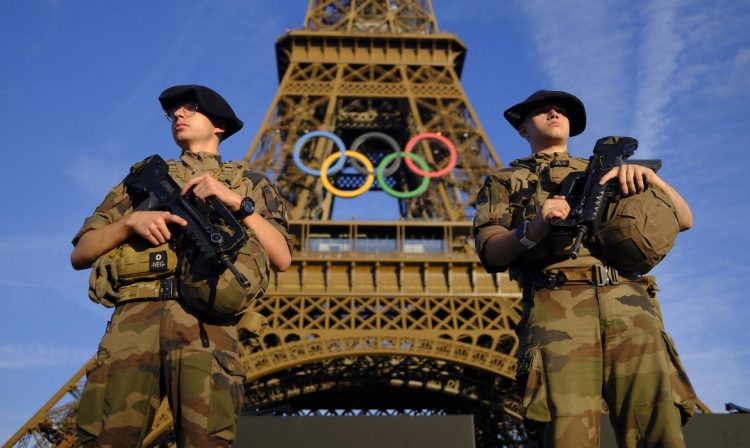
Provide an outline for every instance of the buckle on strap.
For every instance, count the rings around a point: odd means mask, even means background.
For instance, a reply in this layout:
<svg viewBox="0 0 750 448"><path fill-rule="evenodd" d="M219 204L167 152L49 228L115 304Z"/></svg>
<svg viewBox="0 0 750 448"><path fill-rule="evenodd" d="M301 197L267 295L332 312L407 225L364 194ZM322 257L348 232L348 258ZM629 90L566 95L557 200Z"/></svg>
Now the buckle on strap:
<svg viewBox="0 0 750 448"><path fill-rule="evenodd" d="M170 299L175 298L176 287L175 282L175 277L168 277L160 280L159 295L159 299Z"/></svg>
<svg viewBox="0 0 750 448"><path fill-rule="evenodd" d="M549 289L554 289L565 284L568 280L563 272L549 273L538 271L533 271L529 272L525 272L522 277L520 277L522 287L524 290L529 289L536 289L540 288Z"/></svg>
<svg viewBox="0 0 750 448"><path fill-rule="evenodd" d="M616 285L620 283L619 277L618 273L616 269L610 266L605 266L597 264L592 267L592 282L597 286L605 286L609 284Z"/></svg>

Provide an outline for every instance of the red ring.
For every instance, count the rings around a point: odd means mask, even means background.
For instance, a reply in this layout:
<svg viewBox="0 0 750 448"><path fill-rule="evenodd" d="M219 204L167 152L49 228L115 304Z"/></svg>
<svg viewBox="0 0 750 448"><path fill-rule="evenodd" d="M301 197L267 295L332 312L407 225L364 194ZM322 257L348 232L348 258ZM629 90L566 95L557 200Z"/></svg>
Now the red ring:
<svg viewBox="0 0 750 448"><path fill-rule="evenodd" d="M450 153L450 161L444 168L438 171L430 172L420 169L411 158L406 158L406 163L410 170L419 175L432 178L443 176L451 171L455 166L457 162L457 150L451 141L447 138L439 134L426 132L415 135L408 141L404 151L406 153L410 153L418 142L423 139L434 139L444 144L448 149Z"/></svg>

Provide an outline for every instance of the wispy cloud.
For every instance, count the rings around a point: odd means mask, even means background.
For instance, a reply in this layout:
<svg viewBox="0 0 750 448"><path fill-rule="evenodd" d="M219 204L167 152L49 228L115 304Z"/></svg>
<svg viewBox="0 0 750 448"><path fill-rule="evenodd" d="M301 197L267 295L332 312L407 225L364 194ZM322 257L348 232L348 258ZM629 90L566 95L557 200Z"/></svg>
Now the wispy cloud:
<svg viewBox="0 0 750 448"><path fill-rule="evenodd" d="M630 95L635 67L632 57L634 33L631 15L621 7L622 3L610 0L586 2L567 0L556 2L547 2L540 0L520 0L516 2L529 24L528 34L534 43L533 50L537 53L536 61L550 81L549 87L575 92L585 103L589 111L600 111L595 114L589 113L586 139L593 140L601 135L624 134L628 126L623 117L623 111L631 110L633 103ZM618 17L618 21L613 21L613 17Z"/></svg>
<svg viewBox="0 0 750 448"><path fill-rule="evenodd" d="M95 152L87 155L80 153L73 155L65 170L69 178L80 188L91 196L103 199L106 192L121 180L126 170L123 169L119 170L113 165L111 158L94 155L100 152Z"/></svg>
<svg viewBox="0 0 750 448"><path fill-rule="evenodd" d="M679 31L679 20L677 12L678 0L654 0L643 4L643 29L640 35L639 57L635 61L638 68L636 102L634 106L637 113L634 117L633 134L638 135L643 149L639 155L646 158L652 157L653 148L658 148L665 139L663 132L669 119L664 113L664 109L672 99L675 92L673 80L678 67L678 58L683 48L684 41Z"/></svg>
<svg viewBox="0 0 750 448"><path fill-rule="evenodd" d="M670 128L675 111L692 105L686 104L685 96L722 97L750 96L750 43L746 37L750 7L724 0L709 4L695 1L665 0L623 2L618 0L586 1L564 0L552 3L536 0L518 0L515 4L526 18L536 57L535 61L549 79L550 87L573 91L581 97L590 112L586 134L580 138L594 140L597 136L619 134L636 136L641 143L638 156L642 158L660 157L675 130Z"/></svg>
<svg viewBox="0 0 750 448"><path fill-rule="evenodd" d="M5 302L24 303L39 305L51 299L57 302L61 300L101 319L105 319L112 312L103 307L94 305L87 299L87 283L88 271L76 271L71 268L68 260L70 249L69 235L58 235L41 232L37 233L12 233L0 239L0 304Z"/></svg>
<svg viewBox="0 0 750 448"><path fill-rule="evenodd" d="M744 107L750 95L750 14L750 3L724 0L708 3L695 0L579 1L565 0L551 4L537 0L516 1L515 5L526 16L537 64L549 81L549 87L571 91L582 97L590 116L584 140L619 133L636 136L641 143L637 158L664 158L663 175L687 197L695 213L695 229L680 237L676 249L655 272L663 290L660 295L667 328L677 342L688 371L700 395L715 410L722 411L724 401L750 401L750 381L744 373L750 366L750 354L739 338L750 315L744 284L747 273L746 217L750 217L745 196L732 193L746 189L742 183L750 156L747 130L750 123ZM573 142L574 150L583 147L580 140Z"/></svg>
<svg viewBox="0 0 750 448"><path fill-rule="evenodd" d="M15 286L15 287L34 288L42 287L42 285L35 283L23 281L14 280L12 279L0 278L0 285Z"/></svg>
<svg viewBox="0 0 750 448"><path fill-rule="evenodd" d="M68 261L68 255L70 248L69 237L41 232L30 233L14 229L0 238L0 285L2 289L4 299L10 299L13 295L9 291L22 291L24 295L30 293L29 288L53 290L64 284L66 276L73 273ZM45 275L38 275L41 271Z"/></svg>
<svg viewBox="0 0 750 448"><path fill-rule="evenodd" d="M51 247L57 247L70 244L70 239L60 235L52 235L45 233L32 234L24 233L18 233L14 235L4 235L0 240L0 256L9 253L19 251L27 252L37 250L45 250L49 251Z"/></svg>
<svg viewBox="0 0 750 448"><path fill-rule="evenodd" d="M508 14L508 8L504 2L493 0L472 0L469 4L463 0L433 0L433 6L438 22L438 26L441 31L449 30L451 23L460 22L468 20L475 21L495 21L499 16Z"/></svg>
<svg viewBox="0 0 750 448"><path fill-rule="evenodd" d="M92 356L91 350L79 347L56 346L51 345L4 343L0 345L0 369L17 370L32 369L44 367L79 365Z"/></svg>

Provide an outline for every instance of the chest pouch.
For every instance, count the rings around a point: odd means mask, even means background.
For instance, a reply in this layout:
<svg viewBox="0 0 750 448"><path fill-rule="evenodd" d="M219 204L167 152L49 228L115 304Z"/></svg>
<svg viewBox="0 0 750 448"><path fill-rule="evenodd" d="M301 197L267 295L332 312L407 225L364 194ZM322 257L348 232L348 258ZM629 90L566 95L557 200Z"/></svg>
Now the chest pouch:
<svg viewBox="0 0 750 448"><path fill-rule="evenodd" d="M519 198L517 202L526 201L523 213L513 217L513 228L522 225L523 220L534 220L544 201L558 192L562 182L572 170L568 160L553 159L548 163L540 163L535 166L533 171L528 174L529 189L518 193L525 198ZM514 264L524 270L538 270L567 258L566 248L573 246L573 237L567 234L556 233L550 232L547 236L531 249L522 253Z"/></svg>
<svg viewBox="0 0 750 448"><path fill-rule="evenodd" d="M169 242L158 246L153 246L148 242L140 238L133 238L132 240L112 250L106 254L98 258L92 266L89 282L89 296L91 300L108 307L114 306L120 297L118 291L120 287L139 282L159 279L174 275L178 263L177 256L173 248L173 243Z"/></svg>
<svg viewBox="0 0 750 448"><path fill-rule="evenodd" d="M118 248L113 257L119 286L139 281L152 280L170 276L175 272L177 265L177 256L170 242L158 246L154 246L140 238L133 242L124 244Z"/></svg>

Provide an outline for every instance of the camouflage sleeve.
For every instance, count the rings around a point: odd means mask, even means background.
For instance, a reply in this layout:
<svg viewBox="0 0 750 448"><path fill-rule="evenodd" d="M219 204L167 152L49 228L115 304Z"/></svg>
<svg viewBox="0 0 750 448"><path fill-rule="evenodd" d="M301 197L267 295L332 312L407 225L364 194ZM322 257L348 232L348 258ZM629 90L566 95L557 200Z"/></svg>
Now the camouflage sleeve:
<svg viewBox="0 0 750 448"><path fill-rule="evenodd" d="M120 183L114 187L107 195L101 204L95 209L94 214L85 219L83 225L73 238L72 243L75 246L83 234L91 230L101 228L122 218L126 213L131 205L130 199L125 190L124 184Z"/></svg>
<svg viewBox="0 0 750 448"><path fill-rule="evenodd" d="M281 197L276 188L265 175L249 171L245 171L245 178L250 180L252 186L247 195L253 199L256 207L256 213L259 213L285 237L290 253L292 252L292 240L289 231L289 227L286 207Z"/></svg>
<svg viewBox="0 0 750 448"><path fill-rule="evenodd" d="M476 250L485 269L489 272L497 272L505 270L508 266L490 266L484 256L484 244L492 237L510 230L512 218L509 207L510 187L490 173L485 180L484 185L479 192L476 202L476 213L474 219L473 226Z"/></svg>

